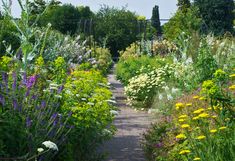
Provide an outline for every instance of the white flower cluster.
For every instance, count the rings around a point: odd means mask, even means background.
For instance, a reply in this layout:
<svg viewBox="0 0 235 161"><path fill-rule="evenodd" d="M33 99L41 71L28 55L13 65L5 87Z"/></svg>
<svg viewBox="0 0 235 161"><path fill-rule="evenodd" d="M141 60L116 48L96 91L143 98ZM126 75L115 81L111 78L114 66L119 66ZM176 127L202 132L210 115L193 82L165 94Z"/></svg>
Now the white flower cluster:
<svg viewBox="0 0 235 161"><path fill-rule="evenodd" d="M125 92L128 98L128 103L132 105L133 104L137 101L140 101L145 103L151 101L157 92L157 90L166 85L166 80L172 73L173 69L171 66L167 65L166 66L154 70L150 72L141 74L132 78L129 80L129 84L125 87Z"/></svg>

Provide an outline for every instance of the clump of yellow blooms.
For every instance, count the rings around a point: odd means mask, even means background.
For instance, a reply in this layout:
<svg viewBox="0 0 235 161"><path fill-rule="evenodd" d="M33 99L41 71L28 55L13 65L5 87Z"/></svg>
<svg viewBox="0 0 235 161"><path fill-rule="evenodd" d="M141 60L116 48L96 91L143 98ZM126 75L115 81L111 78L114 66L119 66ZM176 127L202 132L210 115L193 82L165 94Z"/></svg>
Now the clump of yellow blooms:
<svg viewBox="0 0 235 161"><path fill-rule="evenodd" d="M182 103L176 103L175 107L176 105L176 110L178 110L184 108L184 104Z"/></svg>
<svg viewBox="0 0 235 161"><path fill-rule="evenodd" d="M228 77L233 78L235 77L235 74L232 74Z"/></svg>
<svg viewBox="0 0 235 161"><path fill-rule="evenodd" d="M182 127L181 128L185 129L190 127L190 125L188 124L184 124L180 126Z"/></svg>
<svg viewBox="0 0 235 161"><path fill-rule="evenodd" d="M235 90L235 85L233 85L228 88L231 90Z"/></svg>
<svg viewBox="0 0 235 161"><path fill-rule="evenodd" d="M192 106L192 103L187 103L186 106Z"/></svg>
<svg viewBox="0 0 235 161"><path fill-rule="evenodd" d="M190 153L192 151L188 150L183 150L178 153L182 155Z"/></svg>
<svg viewBox="0 0 235 161"><path fill-rule="evenodd" d="M188 116L184 114L184 115L179 116L178 118L181 119L187 118Z"/></svg>
<svg viewBox="0 0 235 161"><path fill-rule="evenodd" d="M184 120L186 119L180 119L177 121L182 122L186 121Z"/></svg>
<svg viewBox="0 0 235 161"><path fill-rule="evenodd" d="M196 139L201 140L205 139L207 137L203 135L198 136Z"/></svg>
<svg viewBox="0 0 235 161"><path fill-rule="evenodd" d="M193 161L202 160L198 157L197 157L193 159Z"/></svg>
<svg viewBox="0 0 235 161"><path fill-rule="evenodd" d="M193 96L193 99L199 99L201 97L199 96Z"/></svg>
<svg viewBox="0 0 235 161"><path fill-rule="evenodd" d="M210 129L210 133L216 133L218 131L216 129L212 129L211 131Z"/></svg>
<svg viewBox="0 0 235 161"><path fill-rule="evenodd" d="M186 136L184 134L180 134L175 137L178 139L186 139Z"/></svg>
<svg viewBox="0 0 235 161"><path fill-rule="evenodd" d="M220 127L219 130L224 130L228 128L224 126L222 127Z"/></svg>
<svg viewBox="0 0 235 161"><path fill-rule="evenodd" d="M198 114L204 111L206 109L200 108L192 113L197 114Z"/></svg>
<svg viewBox="0 0 235 161"><path fill-rule="evenodd" d="M209 114L205 113L201 113L200 115L197 115L201 118L205 118L209 117Z"/></svg>

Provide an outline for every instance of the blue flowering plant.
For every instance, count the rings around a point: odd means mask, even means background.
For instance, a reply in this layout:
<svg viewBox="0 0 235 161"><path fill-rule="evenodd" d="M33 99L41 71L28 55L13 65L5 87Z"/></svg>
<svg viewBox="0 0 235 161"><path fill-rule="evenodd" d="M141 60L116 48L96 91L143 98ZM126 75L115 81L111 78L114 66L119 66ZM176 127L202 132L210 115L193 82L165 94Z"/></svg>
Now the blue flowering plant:
<svg viewBox="0 0 235 161"><path fill-rule="evenodd" d="M6 73L2 71L0 82L0 154L0 158L6 158L13 157L13 159L19 159L26 160L37 153L37 150L45 140L50 140L59 146L66 141L68 135L72 128L68 121L72 113L60 113L60 94L64 87L54 87L48 83L48 87L42 92L38 91L37 85L40 75L33 75L29 76L25 73L15 72ZM39 158L52 158L56 151L51 151L42 155L38 155Z"/></svg>

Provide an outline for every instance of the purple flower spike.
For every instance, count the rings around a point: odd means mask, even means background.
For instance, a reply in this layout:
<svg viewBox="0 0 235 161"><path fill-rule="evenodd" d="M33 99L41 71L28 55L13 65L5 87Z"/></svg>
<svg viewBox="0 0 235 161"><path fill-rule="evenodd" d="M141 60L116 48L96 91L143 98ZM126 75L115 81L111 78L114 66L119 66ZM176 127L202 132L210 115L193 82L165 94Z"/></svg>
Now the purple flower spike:
<svg viewBox="0 0 235 161"><path fill-rule="evenodd" d="M2 105L3 107L5 104L5 99L1 94L0 97L0 102Z"/></svg>
<svg viewBox="0 0 235 161"><path fill-rule="evenodd" d="M32 120L28 117L26 119L26 127L29 128L32 124Z"/></svg>
<svg viewBox="0 0 235 161"><path fill-rule="evenodd" d="M46 101L42 101L41 103L41 107L44 108L46 107Z"/></svg>
<svg viewBox="0 0 235 161"><path fill-rule="evenodd" d="M72 116L72 112L71 110L68 114L68 117L71 117Z"/></svg>
<svg viewBox="0 0 235 161"><path fill-rule="evenodd" d="M51 117L52 120L56 119L56 118L58 114L56 113L54 113Z"/></svg>
<svg viewBox="0 0 235 161"><path fill-rule="evenodd" d="M14 92L16 90L17 82L17 76L15 72L14 71L12 75L13 79L13 81L12 88Z"/></svg>
<svg viewBox="0 0 235 161"><path fill-rule="evenodd" d="M36 83L36 79L37 77L35 74L34 76L30 76L28 80L27 81L26 87L29 89Z"/></svg>
<svg viewBox="0 0 235 161"><path fill-rule="evenodd" d="M163 145L163 143L161 142L156 144L155 145L156 148L161 148Z"/></svg>
<svg viewBox="0 0 235 161"><path fill-rule="evenodd" d="M13 100L13 106L14 110L16 110L18 106L18 104L16 100Z"/></svg>
<svg viewBox="0 0 235 161"><path fill-rule="evenodd" d="M58 90L57 93L60 94L64 88L64 85L61 85Z"/></svg>

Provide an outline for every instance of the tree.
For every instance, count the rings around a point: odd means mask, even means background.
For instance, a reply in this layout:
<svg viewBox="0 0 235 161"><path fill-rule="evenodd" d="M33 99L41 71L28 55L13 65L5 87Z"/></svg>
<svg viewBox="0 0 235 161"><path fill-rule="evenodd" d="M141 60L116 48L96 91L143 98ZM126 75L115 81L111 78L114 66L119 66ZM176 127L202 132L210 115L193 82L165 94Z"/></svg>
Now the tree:
<svg viewBox="0 0 235 161"><path fill-rule="evenodd" d="M177 5L179 10L186 11L187 11L188 7L189 9L191 5L190 0L178 0L178 1Z"/></svg>
<svg viewBox="0 0 235 161"><path fill-rule="evenodd" d="M61 4L61 2L56 0L51 0L48 5L47 2L44 0L34 0L33 2L29 2L29 6L31 10L31 14L33 15L42 13L45 9L46 9L47 5L53 6L57 6L57 5Z"/></svg>
<svg viewBox="0 0 235 161"><path fill-rule="evenodd" d="M191 6L193 7L188 8L186 12L181 10L178 10L175 14L163 27L164 32L164 36L169 39L172 40L176 39L179 35L183 32L188 35L190 35L196 31L200 31L199 30L201 26L201 18L197 17L199 11L198 8Z"/></svg>
<svg viewBox="0 0 235 161"><path fill-rule="evenodd" d="M194 0L196 6L199 8L200 14L204 22L204 31L202 32L207 33L212 32L217 35L223 34L226 32L233 32L233 22L234 16L233 12L234 8L234 1L232 0Z"/></svg>
<svg viewBox="0 0 235 161"><path fill-rule="evenodd" d="M78 24L80 18L80 14L76 7L70 4L65 4L61 6L50 6L48 10L44 13L40 19L39 23L41 26L45 26L49 23L51 23L53 28L59 31L64 34L70 33L71 34L75 34L77 30Z"/></svg>
<svg viewBox="0 0 235 161"><path fill-rule="evenodd" d="M132 43L136 41L137 39L136 35L137 25L137 16L133 12L126 10L126 8L119 9L117 8L111 8L107 6L102 6L98 12L95 17L95 40L101 44L106 45L110 50L113 56L115 57L119 56L119 55L118 51L123 50Z"/></svg>
<svg viewBox="0 0 235 161"><path fill-rule="evenodd" d="M157 30L157 35L161 35L162 30L161 29L161 25L160 20L159 16L160 18L159 13L159 6L156 5L156 7L155 5L152 11L151 23L153 27Z"/></svg>

